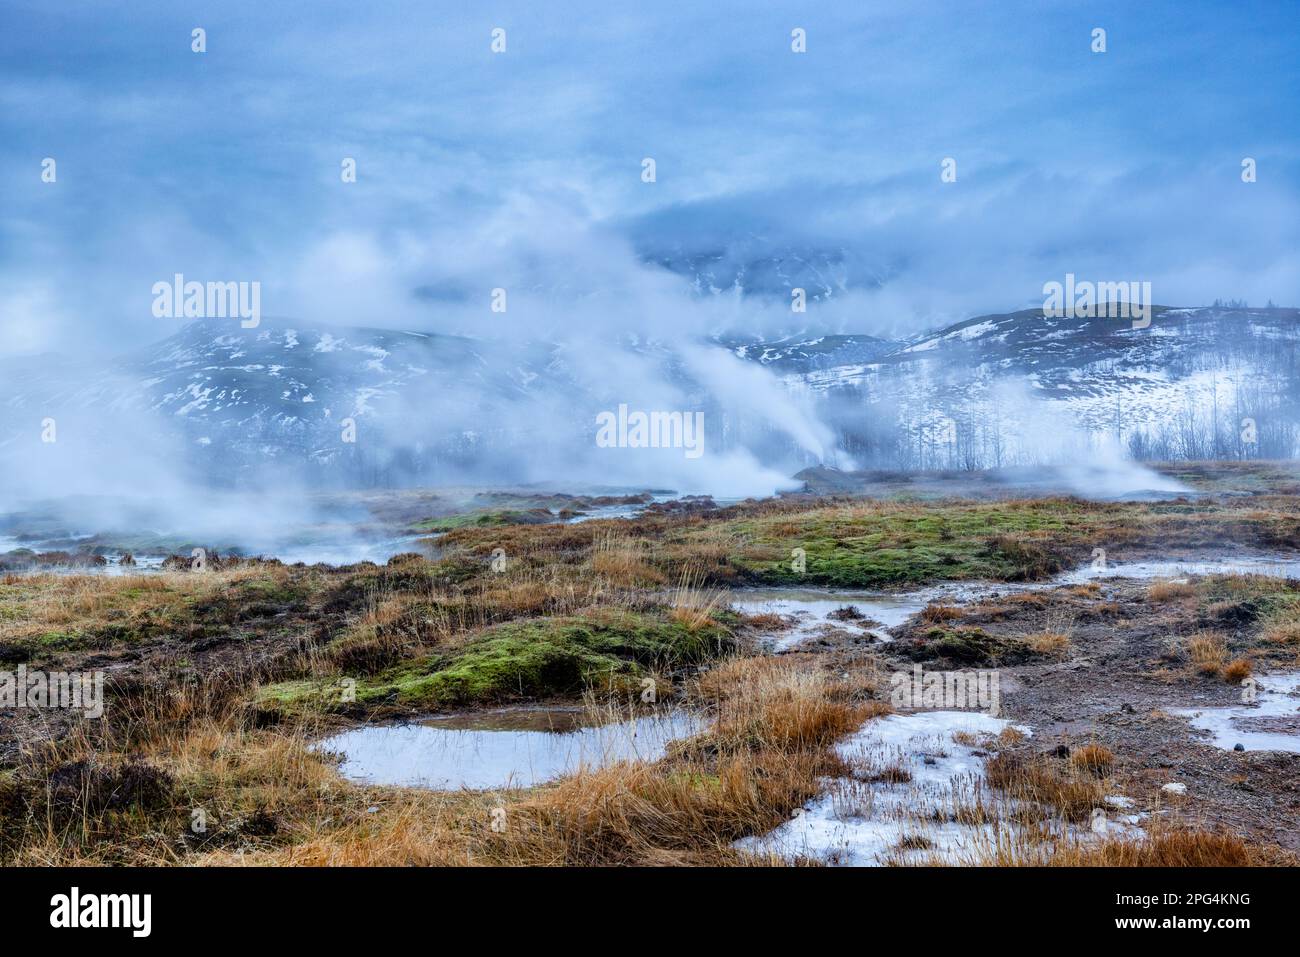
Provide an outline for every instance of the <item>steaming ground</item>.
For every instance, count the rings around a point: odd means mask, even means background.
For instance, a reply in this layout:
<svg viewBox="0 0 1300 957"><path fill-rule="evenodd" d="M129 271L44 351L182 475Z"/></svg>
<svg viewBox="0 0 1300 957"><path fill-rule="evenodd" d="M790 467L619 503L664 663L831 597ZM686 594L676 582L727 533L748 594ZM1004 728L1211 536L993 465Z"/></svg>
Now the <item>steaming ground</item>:
<svg viewBox="0 0 1300 957"><path fill-rule="evenodd" d="M112 571L127 553L146 568L171 555L189 555L195 547L222 555L276 558L287 563L345 565L363 561L383 562L394 555L410 552L431 554L440 533L467 524L503 526L632 517L648 510L716 509L743 499L725 482L715 489L650 486L566 486L554 483L500 487L470 486L310 493L306 489L242 491L216 490L174 485L167 496L81 495L27 502L0 515L0 558L12 566L27 554L61 553L83 567L90 557L102 557ZM804 469L765 494L743 498L843 496L884 499L900 497L994 499L1067 495L1092 500L1155 500L1201 494L1175 475L1130 462L1100 461L1080 465L962 472L903 473L846 471L823 467Z"/></svg>
<svg viewBox="0 0 1300 957"><path fill-rule="evenodd" d="M839 863L910 863L958 849L962 863L1294 864L1298 725L1293 688L1300 637L1298 472L1288 463L1208 463L1167 467L1159 475L1191 492L1134 491L1142 501L1097 503L1055 494L1092 477L1069 471L926 473L807 471L796 477L810 491L729 507L669 490L580 496L555 488L451 488L317 495L299 504L314 521L280 546L316 548L338 527L367 542L405 530L435 551L344 567L224 560L196 570L184 553L152 575L0 574L0 659L38 674L102 672L104 720L88 735L76 707L14 706L0 725L0 856L17 863L739 863L746 848ZM990 697L898 700L896 676L980 671ZM654 743L644 719L665 720L674 747L620 752L627 734ZM1021 732L948 725L988 706ZM120 513L121 503L82 500L80 522ZM209 832L188 830L193 806L207 809ZM526 826L489 829L495 808ZM934 735L889 735L899 725L924 724ZM978 840L1005 821L1007 842ZM57 531L58 511L45 515L45 535ZM1261 700L1243 699L1253 674ZM646 711L647 685L663 710ZM232 515L229 497L212 514Z"/></svg>
<svg viewBox="0 0 1300 957"><path fill-rule="evenodd" d="M193 320L163 327L160 341L106 361L79 364L64 356L30 357L0 367L0 503L108 496L197 519L236 493L259 501L252 524L301 511L302 500L329 489L546 485L580 491L597 484L746 499L799 490L795 475L805 468L921 470L1051 466L1072 492L1101 497L1180 490L1173 481L1160 482L1130 460L1283 459L1297 451L1295 347L1300 340L1300 312L1284 309L1158 308L1148 330L1120 329L1112 320L1056 320L1028 309L901 339L808 332L779 338L709 335L720 318L686 296L681 308L705 310L694 335L625 333L484 328L477 337L271 319L248 331L225 320ZM619 429L614 442L597 425L623 410L693 423L660 449Z"/></svg>

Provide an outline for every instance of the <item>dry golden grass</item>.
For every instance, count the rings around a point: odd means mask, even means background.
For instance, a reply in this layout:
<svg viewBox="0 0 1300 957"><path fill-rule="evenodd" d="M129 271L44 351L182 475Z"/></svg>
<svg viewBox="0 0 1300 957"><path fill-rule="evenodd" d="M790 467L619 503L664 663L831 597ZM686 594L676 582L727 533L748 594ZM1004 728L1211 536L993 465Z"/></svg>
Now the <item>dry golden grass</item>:
<svg viewBox="0 0 1300 957"><path fill-rule="evenodd" d="M779 614L773 613L758 613L760 614L744 615L743 620L747 625L762 631L769 631L784 630L790 626L790 622Z"/></svg>
<svg viewBox="0 0 1300 957"><path fill-rule="evenodd" d="M342 781L322 757L309 751L302 735L288 739L256 733L243 740L218 730L212 754L199 749L192 768L181 782L195 782L199 788L189 799L209 812L210 827L230 827L259 814L274 822L274 835L260 840L235 832L230 847L200 847L183 862L205 865L273 864L283 866L372 866L421 865L462 866L476 863L472 840L503 800L499 795L362 787ZM241 749L237 758L221 760L234 743Z"/></svg>
<svg viewBox="0 0 1300 957"><path fill-rule="evenodd" d="M1266 857L1235 836L1228 833L1169 829L1138 839L1109 839L1096 844L1072 844L1056 848L1046 863L1055 866L1078 867L1214 867L1259 866L1268 862Z"/></svg>
<svg viewBox="0 0 1300 957"><path fill-rule="evenodd" d="M0 775L0 811L16 798L24 813L0 813L0 859L13 863L552 864L746 863L731 841L775 826L818 790L818 778L843 772L831 745L885 707L872 699L879 677L866 665L838 678L825 672L825 655L727 660L688 685L694 702L716 719L711 729L652 764L626 764L582 773L531 792L452 794L363 787L345 781L310 747L311 721L265 728L244 704L269 665L243 673L203 672L202 680L120 700L121 722L35 753L18 774ZM0 587L0 622L26 637L90 629L111 621L168 620L257 576L272 586L304 581L313 610L350 590L338 618L323 618L331 644L303 651L306 674L340 668L342 660L374 663L402 658L507 619L577 612L594 606L663 604L663 586L676 580L671 615L691 628L706 624L725 596L715 589L743 575L741 558L762 554L783 561L788 544L815 529L818 539L849 539L879 532L881 547L910 548L934 506L915 503L837 503L812 509L803 503L773 502L735 508L736 523L653 516L626 523L460 529L442 538L446 560L327 576L284 568L244 566L196 574L10 577ZM1254 504L1251 511L1227 509L1210 526L1199 517L1109 505L1080 512L1077 503L1061 503L1072 525L1065 533L999 531L998 542L1056 561L1085 533L1119 543L1255 530L1285 541L1297 526L1294 503ZM990 762L990 784L1083 821L1105 795L1104 764L1078 757L1071 762L1023 761L1002 753ZM1113 861L1213 860L1232 856L1232 846L1174 836L1164 850L1107 849ZM129 779L128 770L166 782L166 800L121 805L91 801L95 790ZM957 536L970 517L998 517L1044 504L948 504ZM1278 645L1300 644L1300 622L1273 618L1263 635ZM212 825L208 838L180 841L196 808L204 809ZM60 784L78 764L91 769L83 797ZM511 556L506 573L487 573L487 556L498 546ZM1024 593L999 600L1005 606L1049 604L1042 594ZM217 602L233 637L246 633L232 606ZM959 617L937 604L929 621ZM1077 598L1095 597L1095 586L1069 590ZM1011 747L1020 736L1009 728L998 741ZM490 827L497 811L505 812L505 829ZM1225 646L1215 668L1230 673ZM371 590L358 608L358 582ZM1069 628L1048 627L1045 633L1066 636Z"/></svg>
<svg viewBox="0 0 1300 957"><path fill-rule="evenodd" d="M1066 820L1080 822L1088 819L1093 808L1102 806L1106 792L1106 783L1102 777L1089 773L1070 772L1042 759L1030 760L1009 752L1003 752L986 760L987 779L991 786L1004 792L1011 798L1055 809Z"/></svg>
<svg viewBox="0 0 1300 957"><path fill-rule="evenodd" d="M1146 823L1146 832L1139 836L1108 837L1098 840L1089 835L1062 835L1032 828L1010 833L999 833L995 839L978 841L968 863L985 866L1128 867L1200 868L1254 866L1296 866L1297 855L1276 845L1250 843L1222 829L1215 830L1152 819Z"/></svg>
<svg viewBox="0 0 1300 957"><path fill-rule="evenodd" d="M1095 773L1104 773L1110 769L1114 761L1114 754L1110 749L1102 745L1092 743L1074 749L1070 755L1070 762L1075 769Z"/></svg>
<svg viewBox="0 0 1300 957"><path fill-rule="evenodd" d="M829 749L835 740L858 727L868 716L888 711L883 705L845 700L853 691L798 663L768 658L732 659L701 677L699 693L716 711L715 727L657 765L621 765L571 777L523 802L511 814L517 825L492 838L491 856L508 863L547 862L575 864L649 863L729 863L737 859L729 844L739 837L771 829L817 791L817 777L839 770L839 763Z"/></svg>
<svg viewBox="0 0 1300 957"><path fill-rule="evenodd" d="M851 676L833 679L821 671L799 662L763 657L731 659L700 677L699 695L710 704L716 715L713 735L727 747L754 746L784 748L788 746L821 748L829 745L834 739L861 724L867 717L888 713L889 708L878 701L862 701L863 687Z"/></svg>
<svg viewBox="0 0 1300 957"><path fill-rule="evenodd" d="M408 602L395 597L385 597L371 603L359 621L342 636L330 643L322 656L313 660L316 665L312 670L318 673L331 669L343 674L370 674L390 666L416 650L427 636L422 634L407 621Z"/></svg>
<svg viewBox="0 0 1300 957"><path fill-rule="evenodd" d="M430 806L428 800L409 794L374 815L258 858L277 863L470 863L507 865L729 863L743 862L730 846L737 837L773 828L817 791L817 778L839 768L829 745L883 707L851 702L852 690L795 663L770 658L732 659L701 677L698 692L717 714L714 727L656 764L630 763L582 772L532 792L515 794L500 802L501 830L491 828L494 799L465 795L459 804Z"/></svg>
<svg viewBox="0 0 1300 957"><path fill-rule="evenodd" d="M205 573L163 572L121 576L44 574L12 577L0 595L0 609L6 639L36 638L51 633L84 633L115 623L128 627L147 619L163 616L187 602L210 598L234 583L253 578L268 577L275 581L282 581L288 573L277 566L239 566Z"/></svg>
<svg viewBox="0 0 1300 957"><path fill-rule="evenodd" d="M1270 644L1287 646L1300 645L1300 620L1283 620L1270 623L1265 626L1261 636L1261 640Z"/></svg>
<svg viewBox="0 0 1300 957"><path fill-rule="evenodd" d="M342 780L326 758L310 750L314 726L259 728L228 690L195 685L135 701L128 731L66 741L36 762L45 774L25 777L24 801L57 791L49 782L85 762L103 770L109 789L124 766L159 770L164 795L150 804L120 809L74 797L45 816L27 814L21 831L0 833L0 858L9 863L38 864L291 864L295 865L745 863L730 845L739 836L767 831L818 791L818 779L842 769L830 746L886 706L866 699L862 677L832 678L811 661L763 657L731 659L699 677L692 696L715 720L703 735L679 744L660 762L623 764L582 772L531 792L453 794L364 787ZM177 843L197 809L206 816L208 832ZM493 817L502 813L506 827L494 831ZM249 684L248 678L230 679L231 687Z"/></svg>
<svg viewBox="0 0 1300 957"><path fill-rule="evenodd" d="M1224 666L1222 674L1225 681L1235 684L1239 683L1252 674L1252 663L1247 659L1235 659Z"/></svg>
<svg viewBox="0 0 1300 957"><path fill-rule="evenodd" d="M1147 592L1148 599L1157 602L1162 602L1177 599L1194 597L1196 593L1196 587L1190 583L1161 580L1157 580L1150 585Z"/></svg>
<svg viewBox="0 0 1300 957"><path fill-rule="evenodd" d="M950 605L931 603L920 614L921 620L932 623L940 623L960 618L965 614L964 610Z"/></svg>
<svg viewBox="0 0 1300 957"><path fill-rule="evenodd" d="M1024 636L1021 640L1024 644L1037 654L1050 655L1062 655L1070 648L1071 640L1068 635L1057 631L1042 631Z"/></svg>
<svg viewBox="0 0 1300 957"><path fill-rule="evenodd" d="M1000 599L1003 603L1013 605L1027 605L1033 607L1042 607L1048 604L1048 599L1039 593L1031 592L1023 592L1009 595Z"/></svg>
<svg viewBox="0 0 1300 957"><path fill-rule="evenodd" d="M704 586L705 575L701 570L693 566L688 566L683 571L673 595L669 616L692 632L713 624L713 613L720 605L725 606L723 590Z"/></svg>
<svg viewBox="0 0 1300 957"><path fill-rule="evenodd" d="M663 573L646 561L648 543L634 538L608 533L596 539L591 555L591 565L595 572L615 585L622 587L653 586L664 585L667 580Z"/></svg>
<svg viewBox="0 0 1300 957"><path fill-rule="evenodd" d="M388 792L374 798L379 803L365 807L342 809L335 805L330 807L331 814L319 818L314 828L307 828L291 846L249 849L222 849L199 854L191 862L198 866L316 866L347 867L408 866L467 866L494 862L479 860L473 852L469 833L475 820L490 822L496 805L481 797L403 792Z"/></svg>
<svg viewBox="0 0 1300 957"><path fill-rule="evenodd" d="M1189 660L1197 671L1206 675L1218 674L1229 658L1225 638L1217 632L1201 631L1192 635L1185 640L1184 647Z"/></svg>
<svg viewBox="0 0 1300 957"><path fill-rule="evenodd" d="M220 680L155 690L118 703L125 712L115 722L81 726L76 732L33 753L12 777L9 800L27 808L22 821L7 816L0 837L0 858L14 864L177 863L185 854L174 838L190 831L193 812L200 810L214 831L228 826L236 831L249 820L269 821L275 809L294 808L285 821L302 821L307 807L326 808L326 789L338 776L306 747L306 730L257 729L246 723L231 691L251 683L249 676L228 676Z"/></svg>

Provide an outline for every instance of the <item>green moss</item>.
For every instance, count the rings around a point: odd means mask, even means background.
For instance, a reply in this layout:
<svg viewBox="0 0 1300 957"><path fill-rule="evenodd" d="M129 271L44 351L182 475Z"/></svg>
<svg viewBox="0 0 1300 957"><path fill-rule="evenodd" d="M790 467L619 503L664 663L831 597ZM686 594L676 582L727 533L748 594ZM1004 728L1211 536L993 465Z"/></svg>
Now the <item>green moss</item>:
<svg viewBox="0 0 1300 957"><path fill-rule="evenodd" d="M412 527L418 531L439 532L444 532L459 528L475 526L480 523L476 520L481 516L473 513L467 513L426 519L415 523Z"/></svg>
<svg viewBox="0 0 1300 957"><path fill-rule="evenodd" d="M928 503L922 508L874 507L872 502L737 518L683 534L682 545L740 542L730 548L729 563L744 578L777 585L807 584L846 587L887 587L961 579L1032 580L1045 578L1088 558L1094 547L1151 544L1194 548L1215 540L1249 541L1265 547L1294 542L1299 525L1295 518L1264 512L1231 511L1210 503L1095 503L1065 497L1007 502L947 501ZM794 568L794 549L803 549L804 570Z"/></svg>
<svg viewBox="0 0 1300 957"><path fill-rule="evenodd" d="M669 781L681 781L696 790L715 793L720 791L722 787L721 779L718 775L694 772L685 772L679 771L669 774Z"/></svg>
<svg viewBox="0 0 1300 957"><path fill-rule="evenodd" d="M1064 553L1048 539L1037 541L1015 537L1016 533L1047 532L1061 528L1064 520L1030 511L951 510L936 516L866 515L856 521L811 521L800 534L783 535L779 540L761 525L750 529L750 538L766 548L739 557L738 564L760 580L775 584L817 584L854 587L880 587L940 580L987 578L1007 580L1041 577L1063 569L1067 563ZM805 571L796 571L791 560L793 548L805 549Z"/></svg>
<svg viewBox="0 0 1300 957"><path fill-rule="evenodd" d="M281 605L291 605L302 601L308 596L308 589L301 584L294 582L280 582L272 577L242 580L237 585L237 599L243 601L258 601Z"/></svg>
<svg viewBox="0 0 1300 957"><path fill-rule="evenodd" d="M1232 629L1251 628L1259 635L1281 628L1293 628L1300 619L1300 588L1285 579L1256 576L1210 576L1196 583L1200 620L1209 627Z"/></svg>
<svg viewBox="0 0 1300 957"><path fill-rule="evenodd" d="M280 716L287 716L328 711L347 711L355 708L356 687L339 678L318 679L311 678L285 681L260 687L255 694L254 703L264 712Z"/></svg>
<svg viewBox="0 0 1300 957"><path fill-rule="evenodd" d="M36 636L34 643L44 649L49 650L72 650L89 646L89 642L81 635L66 632L50 631Z"/></svg>
<svg viewBox="0 0 1300 957"><path fill-rule="evenodd" d="M485 528L524 524L539 524L556 520L548 509L514 509L480 510L457 514L426 519L416 523L412 527L420 531L443 532L472 527Z"/></svg>
<svg viewBox="0 0 1300 957"><path fill-rule="evenodd" d="M490 628L454 650L410 660L373 676L357 678L356 702L361 705L389 704L403 707L432 708L507 700L575 695L593 686L621 689L639 687L639 678L651 668L671 668L702 661L734 649L732 634L716 622L693 631L666 617L610 611L589 617L549 618L507 623ZM326 708L339 704L335 682L287 682L264 690L263 703L298 705L309 699Z"/></svg>

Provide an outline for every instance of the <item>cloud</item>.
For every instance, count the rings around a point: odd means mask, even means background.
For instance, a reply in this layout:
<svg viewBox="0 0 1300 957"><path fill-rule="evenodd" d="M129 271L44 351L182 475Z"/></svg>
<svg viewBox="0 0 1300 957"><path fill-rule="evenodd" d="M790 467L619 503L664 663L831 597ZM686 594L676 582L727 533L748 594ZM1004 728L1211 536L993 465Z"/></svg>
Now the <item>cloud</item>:
<svg viewBox="0 0 1300 957"><path fill-rule="evenodd" d="M165 11L138 10L129 22L93 5L14 4L0 49L0 173L7 182L0 279L50 290L48 329L6 336L3 355L46 345L85 351L128 347L165 334L141 306L152 283L175 272L262 281L269 297L307 321L463 323L473 310L444 319L429 304L475 299L497 285L515 288L511 315L553 330L557 321L645 331L674 321L654 304L672 297L672 281L637 269L626 251L706 243L842 250L856 297L808 318L835 326L908 328L1027 303L1048 274L1142 272L1165 302L1192 304L1221 295L1296 302L1297 134L1292 122L1300 53L1285 41L1284 5L1259 5L1249 17L1228 17L1205 3L1097 4L1086 20L1070 9L1014 2L954 14L943 4L877 10L845 2L801 10L765 10L737 2L621 10L588 0L560 19L521 1L454 11L411 2L375 10L338 1L308 5L235 3L205 12L209 53L190 53L187 27ZM769 325L759 306L715 303L717 321ZM1104 56L1087 50L1092 21L1106 21L1112 43ZM59 184L40 184L37 163L48 154L60 160ZM1242 155L1260 160L1260 181L1247 187L1236 175ZM358 182L344 185L337 174L344 155L358 159ZM808 30L808 54L789 52L791 26ZM508 29L508 53L489 52L490 28ZM958 183L939 184L938 162L957 159ZM639 180L644 156L658 160L658 182Z"/></svg>

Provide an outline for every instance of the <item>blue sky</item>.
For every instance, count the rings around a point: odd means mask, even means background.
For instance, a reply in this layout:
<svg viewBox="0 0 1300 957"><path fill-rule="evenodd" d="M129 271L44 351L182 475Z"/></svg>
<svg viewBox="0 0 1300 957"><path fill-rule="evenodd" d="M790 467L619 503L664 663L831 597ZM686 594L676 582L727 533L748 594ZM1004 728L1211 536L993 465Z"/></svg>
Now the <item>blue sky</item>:
<svg viewBox="0 0 1300 957"><path fill-rule="evenodd" d="M750 243L766 249L842 249L864 276L883 277L806 317L831 329L898 332L1041 301L1041 284L1064 276L1152 280L1156 302L1194 305L1221 296L1300 305L1300 50L1291 2L980 2L441 3L242 2L114 5L6 0L0 26L0 354L126 348L176 331L150 314L152 283L181 271L187 278L262 282L264 311L304 321L483 333L626 329L673 336L723 324L775 330L789 321L788 305L690 301L677 278L641 263L636 250ZM509 320L486 314L488 289L512 289ZM358 182L340 182L341 158L357 159ZM957 159L957 183L940 183L942 158ZM1240 161L1257 159L1258 183L1241 183ZM807 30L807 54L790 52L792 28ZM492 28L506 28L507 53L489 51ZM1090 52L1092 28L1107 29L1107 53ZM641 183L641 159L656 158L658 182ZM57 159L57 183L40 182L42 158ZM190 30L207 30L207 53L190 52Z"/></svg>

